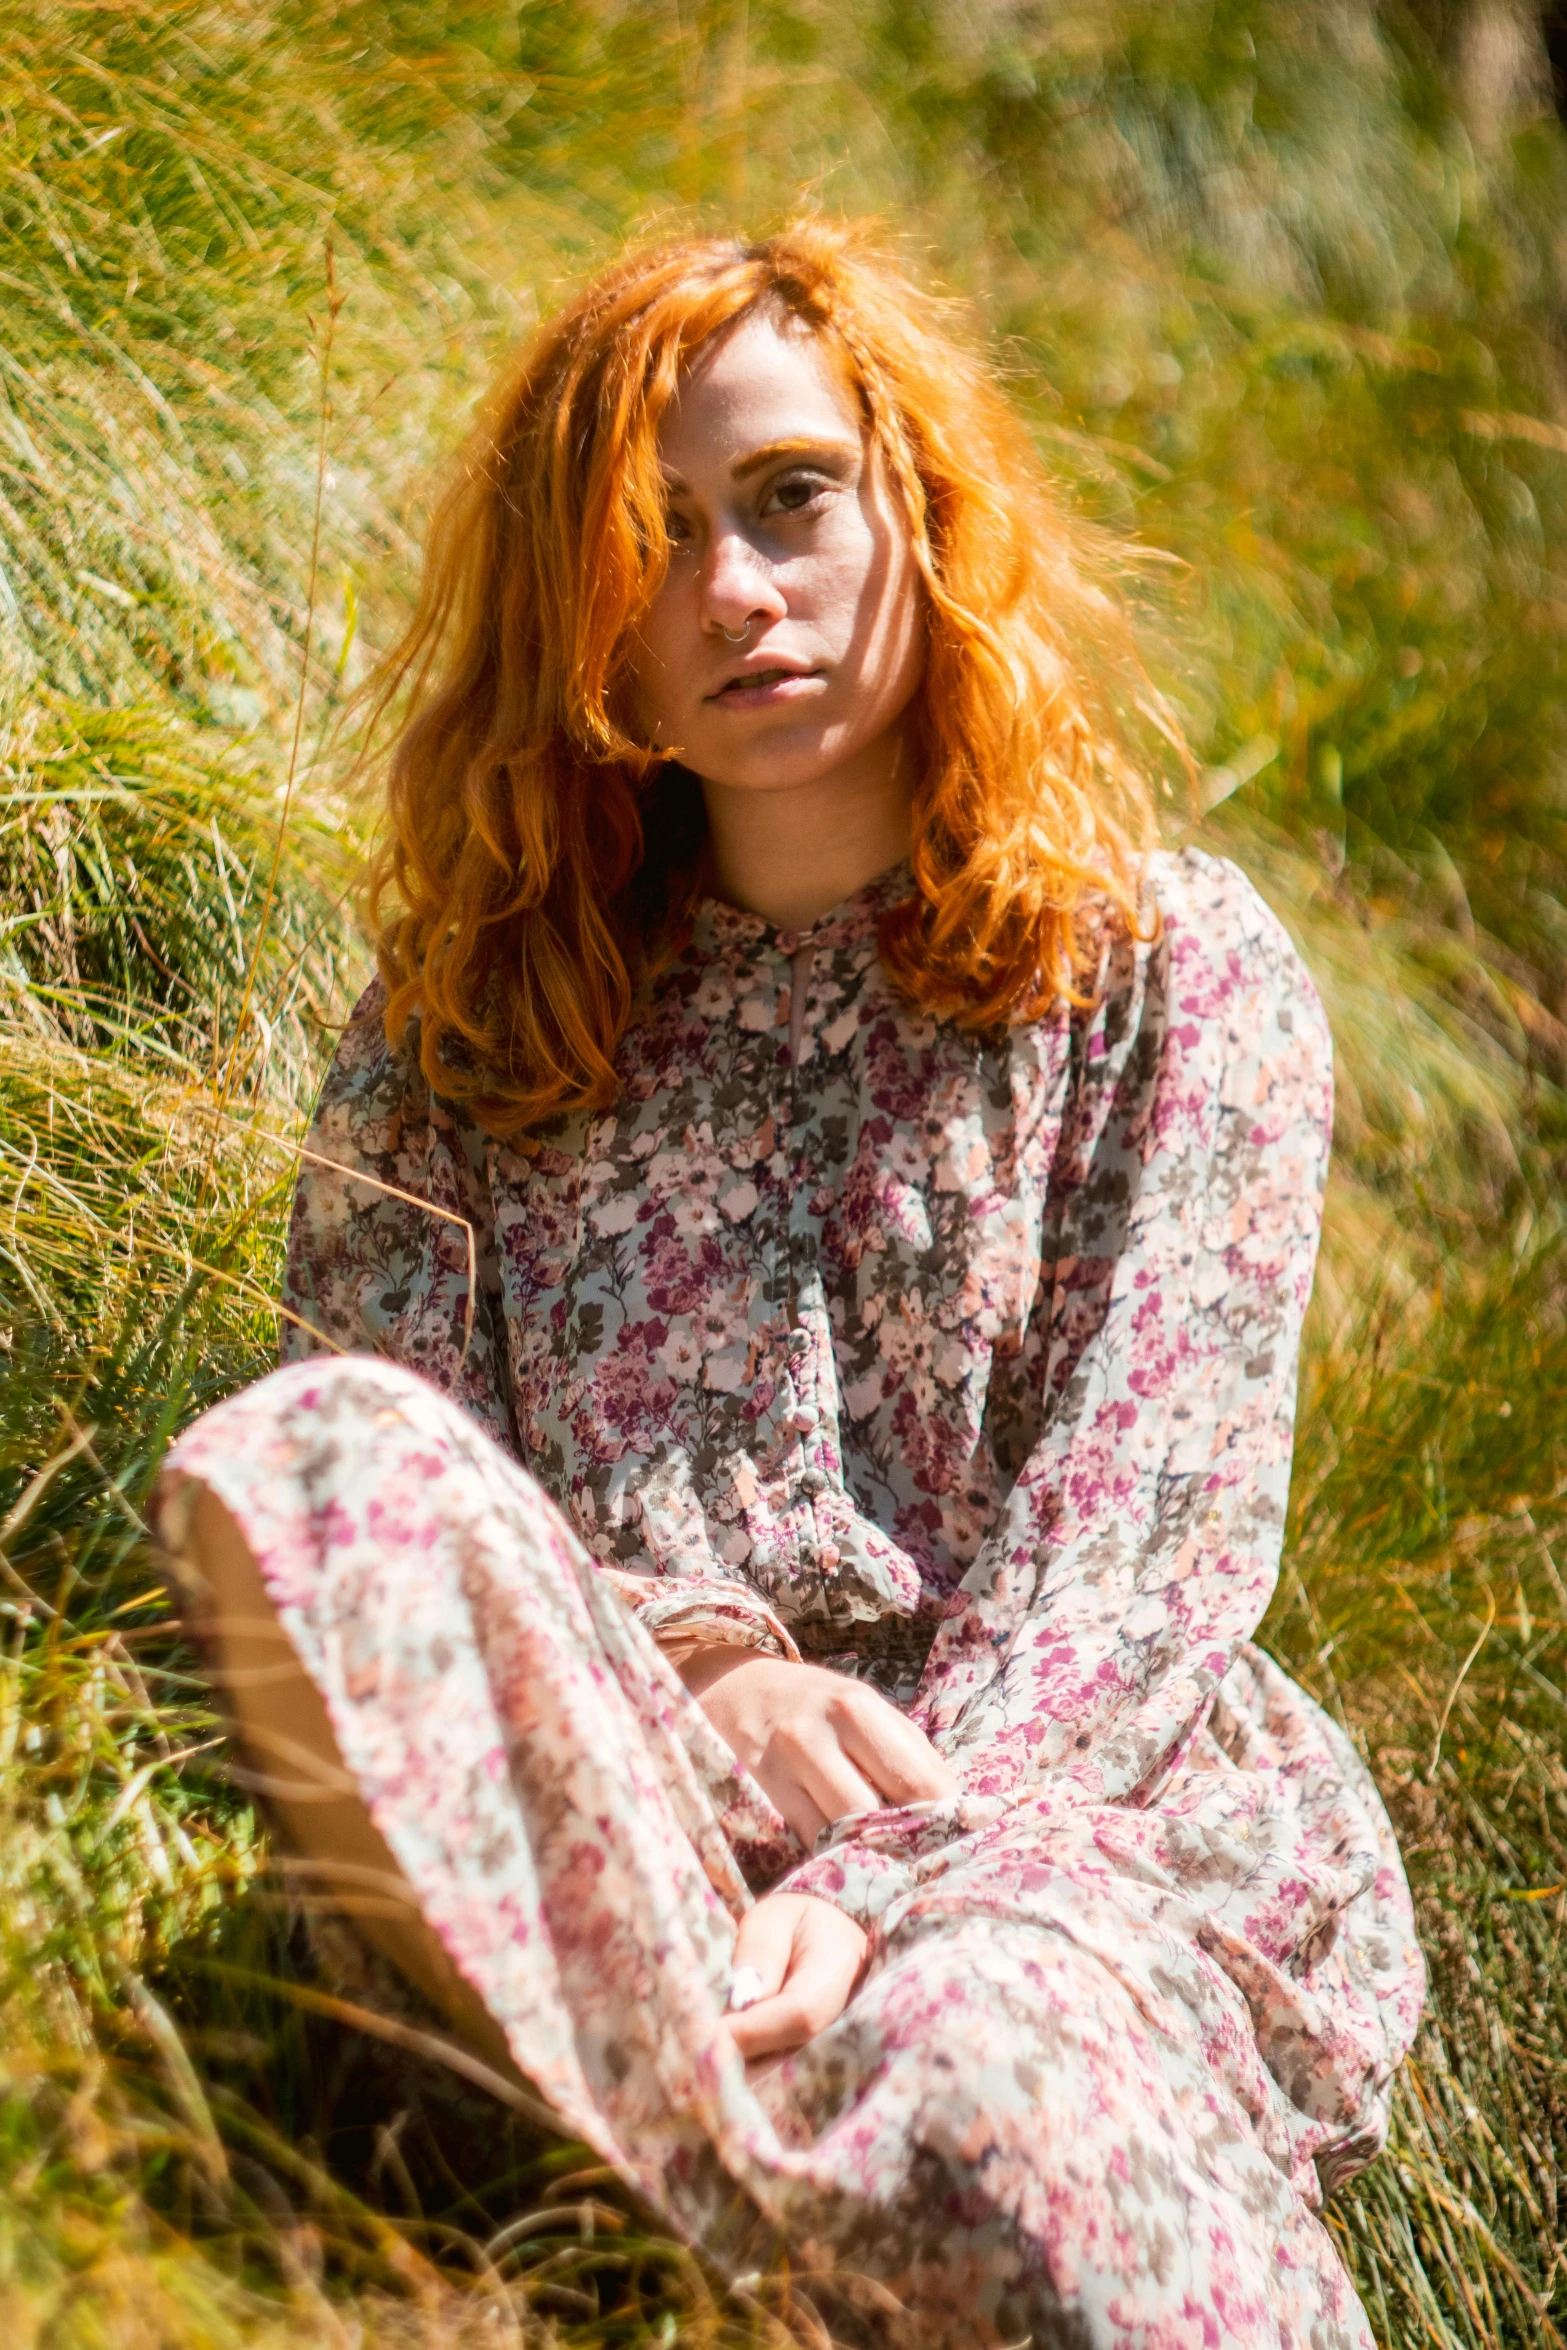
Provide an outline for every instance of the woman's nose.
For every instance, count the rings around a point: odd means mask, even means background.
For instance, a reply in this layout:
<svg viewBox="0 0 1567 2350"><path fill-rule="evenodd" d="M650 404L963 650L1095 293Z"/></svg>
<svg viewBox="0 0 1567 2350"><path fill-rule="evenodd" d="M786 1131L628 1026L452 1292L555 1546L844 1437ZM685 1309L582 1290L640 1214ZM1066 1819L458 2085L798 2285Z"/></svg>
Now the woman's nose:
<svg viewBox="0 0 1567 2350"><path fill-rule="evenodd" d="M710 544L702 582L703 619L709 625L730 634L756 619L781 618L788 606L772 575L770 567L742 532L732 530L715 534Z"/></svg>

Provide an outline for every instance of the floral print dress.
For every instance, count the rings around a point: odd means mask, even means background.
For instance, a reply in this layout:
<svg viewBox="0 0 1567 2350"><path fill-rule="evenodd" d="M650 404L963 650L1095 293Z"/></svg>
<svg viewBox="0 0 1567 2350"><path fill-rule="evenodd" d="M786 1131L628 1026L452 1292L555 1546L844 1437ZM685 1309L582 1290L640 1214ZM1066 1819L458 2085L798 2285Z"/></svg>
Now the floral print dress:
<svg viewBox="0 0 1567 2350"><path fill-rule="evenodd" d="M199 1421L172 1452L163 1523L178 1551L192 1480L213 1487L241 1523L368 1806L435 1929L554 2111L679 2227L738 2269L786 2248L793 2275L827 2274L896 2343L1176 2350L1229 2343L1337 2350L1372 2338L1318 2213L1322 2193L1376 2152L1424 1983L1403 1872L1377 1793L1344 1735L1250 1640L1274 1584L1285 1516L1299 1332L1311 1281L1330 1124L1330 1045L1314 991L1281 928L1234 866L1194 852L1151 860L1152 938L1105 923L1099 984L1089 1008L977 1038L908 1008L879 968L877 918L910 884L902 867L798 935L711 901L622 1041L617 1106L560 1120L529 1153L485 1135L387 1044L373 987L348 1028L320 1100L295 1207L285 1298L287 1367ZM840 1819L808 1854L684 1692L671 1658L715 1638L864 1675L915 1716L959 1776L957 1797ZM751 2084L720 2035L737 1917L781 1884L836 1902L869 1930L871 1961L842 2018Z"/></svg>

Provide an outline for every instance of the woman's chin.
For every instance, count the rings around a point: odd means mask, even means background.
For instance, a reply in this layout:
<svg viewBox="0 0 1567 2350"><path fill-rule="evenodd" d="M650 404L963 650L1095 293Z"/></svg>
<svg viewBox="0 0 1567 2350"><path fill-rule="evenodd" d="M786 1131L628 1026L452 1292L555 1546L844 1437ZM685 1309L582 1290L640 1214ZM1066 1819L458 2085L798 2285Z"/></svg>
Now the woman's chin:
<svg viewBox="0 0 1567 2350"><path fill-rule="evenodd" d="M687 753L684 762L706 787L736 794L761 795L801 792L830 785L845 767L844 746L816 743L808 745L758 745L750 754L717 756L707 759Z"/></svg>

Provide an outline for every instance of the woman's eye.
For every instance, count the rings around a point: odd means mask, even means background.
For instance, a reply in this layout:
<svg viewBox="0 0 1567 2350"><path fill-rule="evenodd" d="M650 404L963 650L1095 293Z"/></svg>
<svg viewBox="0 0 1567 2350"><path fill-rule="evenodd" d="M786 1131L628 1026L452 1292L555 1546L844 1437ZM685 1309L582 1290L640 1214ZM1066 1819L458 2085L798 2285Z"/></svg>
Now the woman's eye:
<svg viewBox="0 0 1567 2350"><path fill-rule="evenodd" d="M791 514L807 511L819 498L829 485L820 475L799 474L787 477L774 485L769 495L768 504Z"/></svg>
<svg viewBox="0 0 1567 2350"><path fill-rule="evenodd" d="M666 511L664 519L666 534L671 544L683 544L691 537L690 525L683 516L673 511Z"/></svg>

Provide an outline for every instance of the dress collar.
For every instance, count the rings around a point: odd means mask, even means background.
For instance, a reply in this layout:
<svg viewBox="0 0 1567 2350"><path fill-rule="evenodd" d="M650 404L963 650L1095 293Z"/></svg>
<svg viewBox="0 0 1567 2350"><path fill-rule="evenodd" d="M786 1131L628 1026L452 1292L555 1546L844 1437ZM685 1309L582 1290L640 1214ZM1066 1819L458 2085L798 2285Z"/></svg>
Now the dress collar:
<svg viewBox="0 0 1567 2350"><path fill-rule="evenodd" d="M913 890L913 874L907 857L879 875L807 927L784 928L769 923L762 917L710 896L700 900L693 927L689 953L698 960L741 958L752 960L772 953L787 960L804 947L830 951L855 946L874 934L882 915Z"/></svg>

